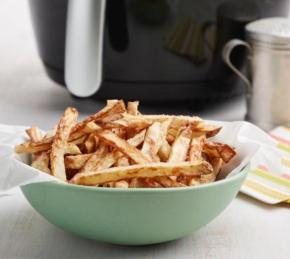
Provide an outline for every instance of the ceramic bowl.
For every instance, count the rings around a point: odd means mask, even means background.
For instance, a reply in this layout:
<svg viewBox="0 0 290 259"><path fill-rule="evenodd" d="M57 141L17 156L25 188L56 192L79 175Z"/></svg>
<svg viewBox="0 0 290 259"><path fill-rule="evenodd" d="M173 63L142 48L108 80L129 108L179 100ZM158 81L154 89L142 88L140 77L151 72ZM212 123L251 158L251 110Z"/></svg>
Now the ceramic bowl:
<svg viewBox="0 0 290 259"><path fill-rule="evenodd" d="M87 238L116 244L137 245L153 244L178 239L190 234L209 223L227 207L237 194L248 172L248 166L234 176L211 183L193 187L158 189L131 189L103 188L64 184L57 182L46 182L29 184L21 188L26 198L34 209L51 223L61 228Z"/></svg>

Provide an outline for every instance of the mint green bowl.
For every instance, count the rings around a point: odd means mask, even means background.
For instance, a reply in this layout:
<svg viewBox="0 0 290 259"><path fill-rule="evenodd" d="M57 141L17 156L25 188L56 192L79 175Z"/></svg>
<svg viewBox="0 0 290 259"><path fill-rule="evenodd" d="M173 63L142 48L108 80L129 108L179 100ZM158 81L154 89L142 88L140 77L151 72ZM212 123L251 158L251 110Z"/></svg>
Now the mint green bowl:
<svg viewBox="0 0 290 259"><path fill-rule="evenodd" d="M29 184L21 188L26 198L35 210L54 225L87 238L118 244L135 245L141 245L159 243L177 239L186 236L210 222L228 206L238 192L248 172L248 166L238 174L232 177L212 183L194 187L159 189L120 189L91 187L63 184L56 182L49 182Z"/></svg>

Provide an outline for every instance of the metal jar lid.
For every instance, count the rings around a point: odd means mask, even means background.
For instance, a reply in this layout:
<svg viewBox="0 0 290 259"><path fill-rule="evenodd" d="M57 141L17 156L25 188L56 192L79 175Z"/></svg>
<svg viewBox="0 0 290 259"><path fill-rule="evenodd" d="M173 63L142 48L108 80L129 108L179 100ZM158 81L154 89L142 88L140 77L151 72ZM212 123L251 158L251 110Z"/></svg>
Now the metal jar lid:
<svg viewBox="0 0 290 259"><path fill-rule="evenodd" d="M258 20L250 23L246 25L246 31L247 37L250 41L259 43L270 47L281 48L290 48L290 20L286 18L276 17L271 18L267 18Z"/></svg>

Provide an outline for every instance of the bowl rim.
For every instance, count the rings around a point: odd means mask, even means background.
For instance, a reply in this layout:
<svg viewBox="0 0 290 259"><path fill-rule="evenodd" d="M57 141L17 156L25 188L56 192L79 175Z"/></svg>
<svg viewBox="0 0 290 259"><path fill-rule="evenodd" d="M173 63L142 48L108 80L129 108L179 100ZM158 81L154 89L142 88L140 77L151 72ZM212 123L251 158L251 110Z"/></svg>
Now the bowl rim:
<svg viewBox="0 0 290 259"><path fill-rule="evenodd" d="M250 163L246 164L238 173L230 177L219 180L214 182L202 184L197 186L176 187L166 188L126 188L128 189L122 188L99 187L93 186L89 186L73 184L64 183L59 181L48 181L33 183L21 186L21 188L39 184L50 185L57 188L68 189L83 190L100 192L115 193L113 192L126 193L146 193L151 192L149 193L175 192L196 190L200 190L205 188L217 186L226 184L235 181L239 178L243 177L249 172L250 168Z"/></svg>

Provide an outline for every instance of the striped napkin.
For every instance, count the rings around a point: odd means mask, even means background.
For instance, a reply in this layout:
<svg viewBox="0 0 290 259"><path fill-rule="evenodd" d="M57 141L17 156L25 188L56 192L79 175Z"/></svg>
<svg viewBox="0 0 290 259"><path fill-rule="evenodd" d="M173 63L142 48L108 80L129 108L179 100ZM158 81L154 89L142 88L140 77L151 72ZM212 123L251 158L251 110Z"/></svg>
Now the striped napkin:
<svg viewBox="0 0 290 259"><path fill-rule="evenodd" d="M251 161L251 170L241 189L242 192L248 195L268 204L277 204L283 202L290 203L290 128L284 126L280 126L271 131L269 134L275 141L276 150L271 151L262 148L254 157Z"/></svg>

